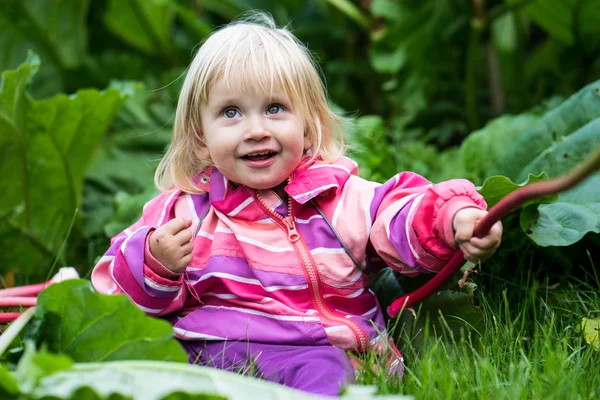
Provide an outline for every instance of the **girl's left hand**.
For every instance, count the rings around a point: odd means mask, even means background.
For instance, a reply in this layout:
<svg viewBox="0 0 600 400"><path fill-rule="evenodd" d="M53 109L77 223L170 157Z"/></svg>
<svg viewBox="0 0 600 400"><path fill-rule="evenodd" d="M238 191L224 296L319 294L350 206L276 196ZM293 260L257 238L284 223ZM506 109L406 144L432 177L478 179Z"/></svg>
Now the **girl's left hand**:
<svg viewBox="0 0 600 400"><path fill-rule="evenodd" d="M472 207L459 210L455 215L453 219L454 238L461 251L462 251L466 260L476 264L487 259L494 253L501 243L501 238L503 230L500 220L494 224L486 236L479 238L473 236L473 232L476 224L480 220L487 214L487 211Z"/></svg>

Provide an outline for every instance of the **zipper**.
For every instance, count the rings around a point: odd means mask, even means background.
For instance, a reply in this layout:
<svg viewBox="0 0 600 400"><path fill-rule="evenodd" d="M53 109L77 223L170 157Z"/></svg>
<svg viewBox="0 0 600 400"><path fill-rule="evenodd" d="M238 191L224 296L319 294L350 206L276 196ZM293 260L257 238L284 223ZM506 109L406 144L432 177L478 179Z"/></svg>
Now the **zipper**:
<svg viewBox="0 0 600 400"><path fill-rule="evenodd" d="M288 197L288 214L286 218L268 206L258 191L255 191L257 200L262 207L276 223L279 226L286 231L289 241L301 262L308 283L312 301L317 311L323 315L326 319L343 324L351 330L355 337L358 347L358 352L366 352L368 345L367 336L363 329L353 321L335 314L329 308L325 303L322 295L321 284L315 263L304 240L297 230L293 217L292 197Z"/></svg>

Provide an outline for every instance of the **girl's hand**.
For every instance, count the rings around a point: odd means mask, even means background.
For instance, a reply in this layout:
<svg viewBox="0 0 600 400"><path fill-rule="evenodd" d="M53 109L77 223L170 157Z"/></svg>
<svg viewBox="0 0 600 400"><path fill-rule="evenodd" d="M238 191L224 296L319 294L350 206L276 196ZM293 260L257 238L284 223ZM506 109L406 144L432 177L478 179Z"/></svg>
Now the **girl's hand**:
<svg viewBox="0 0 600 400"><path fill-rule="evenodd" d="M453 219L454 238L461 251L463 252L465 259L475 264L488 258L494 253L501 243L501 238L503 229L500 221L494 224L486 236L482 238L473 237L473 233L476 223L486 215L487 211L471 207L459 210L455 215Z"/></svg>
<svg viewBox="0 0 600 400"><path fill-rule="evenodd" d="M188 229L191 225L192 221L179 218L174 218L151 233L149 240L149 248L152 255L166 267L170 270L177 273L182 272L192 260L193 242L191 241L192 237L192 232Z"/></svg>

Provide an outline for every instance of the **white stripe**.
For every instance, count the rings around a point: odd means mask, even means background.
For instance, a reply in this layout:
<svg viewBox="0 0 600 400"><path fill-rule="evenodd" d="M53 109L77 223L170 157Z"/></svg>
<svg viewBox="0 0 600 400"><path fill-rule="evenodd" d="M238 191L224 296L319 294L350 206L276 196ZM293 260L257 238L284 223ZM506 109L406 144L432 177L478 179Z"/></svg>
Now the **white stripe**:
<svg viewBox="0 0 600 400"><path fill-rule="evenodd" d="M202 230L198 232L197 236L201 236L206 238L212 240L214 239L214 235L211 234L205 231L202 231Z"/></svg>
<svg viewBox="0 0 600 400"><path fill-rule="evenodd" d="M341 211L346 195L348 189L350 185L345 184L339 201L334 212L332 220L332 224L335 228L337 225L337 220Z"/></svg>
<svg viewBox="0 0 600 400"><path fill-rule="evenodd" d="M193 199L191 195L188 194L185 196L188 204L189 210L190 208L190 213L192 217L192 221L196 223L199 221L199 218L196 212L195 207L193 203Z"/></svg>
<svg viewBox="0 0 600 400"><path fill-rule="evenodd" d="M323 219L323 218L320 214L316 214L307 219L301 219L297 218L294 220L298 223L303 224L308 224L311 220L316 219Z"/></svg>
<svg viewBox="0 0 600 400"><path fill-rule="evenodd" d="M363 206L364 217L365 216L366 232L367 238L370 234L370 233L372 226L373 221L371 218L371 210L370 210L373 200L375 196L375 188L372 188L371 196L369 201L368 202L367 200ZM374 220L376 216L376 212L373 218Z"/></svg>
<svg viewBox="0 0 600 400"><path fill-rule="evenodd" d="M350 174L351 172L350 170L345 167L341 165L333 164L321 164L317 165L314 165L308 168L308 170L323 168L336 168L341 169L345 171Z"/></svg>
<svg viewBox="0 0 600 400"><path fill-rule="evenodd" d="M384 339L387 339L388 337L389 336L387 331L382 331L378 336L374 338L370 341L370 345L374 345Z"/></svg>
<svg viewBox="0 0 600 400"><path fill-rule="evenodd" d="M129 236L133 233L132 232L129 228L125 228L123 232L127 235L125 236Z"/></svg>
<svg viewBox="0 0 600 400"><path fill-rule="evenodd" d="M326 294L325 293L324 298L333 297L350 298L354 298L357 297L364 292L364 288L361 288L355 292L345 296L344 295L334 294Z"/></svg>
<svg viewBox="0 0 600 400"><path fill-rule="evenodd" d="M227 279L232 280L237 282L246 283L254 285L261 286L265 291L270 292L283 289L284 290L300 290L305 289L309 286L306 284L300 285L286 286L282 285L268 286L266 287L261 284L263 283L256 279L246 278L231 274L219 272L213 272L205 274L195 281L186 280L187 283L192 284L196 284L209 278L214 277Z"/></svg>
<svg viewBox="0 0 600 400"><path fill-rule="evenodd" d="M410 201L416 198L419 194L415 194L404 197L397 201L385 211L390 212L394 215L397 215L400 210ZM389 240L390 238L390 223L386 223L385 226L386 235ZM405 227L409 226L408 222L410 217L407 216Z"/></svg>
<svg viewBox="0 0 600 400"><path fill-rule="evenodd" d="M115 256L108 256L104 255L106 256L102 256L100 260L99 260L97 264L103 263L104 262L108 262L114 260Z"/></svg>
<svg viewBox="0 0 600 400"><path fill-rule="evenodd" d="M250 309L235 307L214 306L210 305L204 305L203 308L205 309L209 308L227 310L232 310L237 311L248 314L261 316L272 319L284 321L291 321L314 322L318 322L320 318L316 317L304 316L280 315L276 315L268 313Z"/></svg>
<svg viewBox="0 0 600 400"><path fill-rule="evenodd" d="M367 313L362 314L361 317L365 317L372 314L376 312L378 308L377 307L376 305L375 307L374 307L366 312Z"/></svg>
<svg viewBox="0 0 600 400"><path fill-rule="evenodd" d="M420 203L425 194L422 194L415 198L415 199L411 205L407 217L405 227L405 232L407 240L406 241L408 244L412 254L415 259L416 260L420 259L416 251L411 244L409 232L410 227L408 221L410 221L415 212L416 209ZM389 239L389 232L388 237Z"/></svg>
<svg viewBox="0 0 600 400"><path fill-rule="evenodd" d="M266 218L256 221L256 223L263 224L271 225L275 223L274 222L271 218Z"/></svg>
<svg viewBox="0 0 600 400"><path fill-rule="evenodd" d="M321 248L317 248L310 250L311 255L322 254L345 254L345 250L342 248L326 248L322 247Z"/></svg>
<svg viewBox="0 0 600 400"><path fill-rule="evenodd" d="M222 299L228 299L239 298L239 296L232 294L220 294L212 292L206 292L201 295L203 296L209 296L216 297Z"/></svg>
<svg viewBox="0 0 600 400"><path fill-rule="evenodd" d="M313 193L318 192L322 192L330 188L340 186L337 184L328 184L330 185L321 186L307 192L302 193L296 197L308 197Z"/></svg>
<svg viewBox="0 0 600 400"><path fill-rule="evenodd" d="M227 340L227 338L210 335L201 333L193 332L181 329L182 328L174 328L174 331L177 336L182 339L187 338L207 340Z"/></svg>
<svg viewBox="0 0 600 400"><path fill-rule="evenodd" d="M229 229L231 228L217 227L215 230L215 232L226 233L233 233L233 230Z"/></svg>
<svg viewBox="0 0 600 400"><path fill-rule="evenodd" d="M181 290L181 286L168 286L159 284L154 282L147 277L144 277L144 280L145 284L152 288L156 290L167 292L173 292Z"/></svg>
<svg viewBox="0 0 600 400"><path fill-rule="evenodd" d="M341 331L348 329L349 329L348 326L344 325L340 325L342 326L338 326L328 327L324 329L327 334L331 333Z"/></svg>
<svg viewBox="0 0 600 400"><path fill-rule="evenodd" d="M226 215L232 217L236 215L243 210L243 209L254 201L254 198L250 197L247 199L232 211Z"/></svg>
<svg viewBox="0 0 600 400"><path fill-rule="evenodd" d="M163 221L165 217L166 211L174 196L179 194L180 192L179 190L175 190L169 197L165 203L161 212L161 214L158 221L156 225L160 226L164 224L165 221Z"/></svg>
<svg viewBox="0 0 600 400"><path fill-rule="evenodd" d="M294 251L292 247L291 246L281 247L271 246L254 239L239 235L236 234L235 236L239 241L254 245L254 246L273 252L277 252L277 253Z"/></svg>
<svg viewBox="0 0 600 400"><path fill-rule="evenodd" d="M353 284L358 281L358 280L362 275L362 271L359 271L351 281L346 282L338 284L333 284L329 285L338 288L349 286Z"/></svg>

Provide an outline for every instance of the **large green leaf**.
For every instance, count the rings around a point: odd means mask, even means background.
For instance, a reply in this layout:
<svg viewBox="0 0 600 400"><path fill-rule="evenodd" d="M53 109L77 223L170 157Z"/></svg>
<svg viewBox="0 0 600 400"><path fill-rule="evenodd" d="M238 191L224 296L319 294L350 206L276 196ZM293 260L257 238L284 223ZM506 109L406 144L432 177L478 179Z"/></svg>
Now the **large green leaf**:
<svg viewBox="0 0 600 400"><path fill-rule="evenodd" d="M39 352L35 351L35 347L31 341L25 342L25 351L18 364L14 376L15 381L18 385L19 392L30 392L35 388L40 380L46 376L71 367L74 363L70 358L64 355L56 355L48 353L44 348Z"/></svg>
<svg viewBox="0 0 600 400"><path fill-rule="evenodd" d="M2 397L15 399L112 400L124 399L135 400L212 400L222 399L239 400L254 399L277 400L306 400L331 399L331 397L311 394L267 381L234 373L207 367L162 361L115 361L100 363L82 363L74 364L66 356L51 354L43 350L37 354L32 346L27 346L27 350L19 363L14 378L7 372L11 385L11 397ZM359 400L379 399L412 400L412 396L375 396L373 388L348 386L340 399Z"/></svg>
<svg viewBox="0 0 600 400"><path fill-rule="evenodd" d="M106 25L113 33L134 47L150 55L158 55L169 56L172 51L172 44L170 38L170 32L175 14L175 9L170 0L110 0L108 8L104 17Z"/></svg>
<svg viewBox="0 0 600 400"><path fill-rule="evenodd" d="M89 0L5 0L0 3L0 46L3 50L0 59L0 70L16 67L25 57L28 49L33 48L43 56L45 61L67 69L72 69L78 67L86 57L87 47L87 35L86 22L89 5Z"/></svg>
<svg viewBox="0 0 600 400"><path fill-rule="evenodd" d="M39 58L31 54L26 62L16 70L4 72L0 95L0 174L11 179L0 179L0 191L3 195L0 199L0 250L4 256L0 271L16 269L37 279L44 279L48 273L44 267L55 259L70 227L80 205L84 174L91 157L101 138L114 118L123 101L118 89L100 91L93 89L82 90L71 96L60 94L45 100L35 100L28 96L26 90L39 65Z"/></svg>
<svg viewBox="0 0 600 400"><path fill-rule="evenodd" d="M471 133L462 143L458 155L458 163L462 164L460 170L465 172L464 178L469 179L478 184L484 181L489 175L489 171L493 169L501 158L507 151L508 145L513 142L539 120L541 117L533 113L524 113L517 115L506 115L493 120L481 129Z"/></svg>
<svg viewBox="0 0 600 400"><path fill-rule="evenodd" d="M538 244L544 246L565 246L570 245L578 241L588 232L600 232L600 175L596 174L576 187L559 195L556 203L541 205L537 208L533 207L528 207L522 212L520 221L522 229ZM528 164L524 169L521 176L527 171L546 171L552 178L565 173L571 168L581 162L600 141L600 118L597 118L583 127L549 148Z"/></svg>
<svg viewBox="0 0 600 400"><path fill-rule="evenodd" d="M92 288L89 281L79 280L69 280L51 286L39 295L33 327L27 335L40 343L46 343L51 351L69 355L74 361L82 362L142 359L187 362L187 356L179 344L173 337L171 325L165 321L147 316L124 295L109 296L96 293Z"/></svg>
<svg viewBox="0 0 600 400"><path fill-rule="evenodd" d="M552 146L560 143L564 138L595 119L600 117L600 81L596 81L582 89L560 105L546 113L535 125L525 131L510 143L497 163L488 173L494 175L504 175L515 181L524 180L528 173L539 173L544 170L531 170L529 165L533 160ZM551 177L554 175L546 170Z"/></svg>
<svg viewBox="0 0 600 400"><path fill-rule="evenodd" d="M559 195L558 200L554 203L541 205L537 207L531 206L524 209L520 217L520 223L523 230L538 244L542 246L568 246L581 240L586 233L591 232L600 233L600 174L596 174L580 185L569 191Z"/></svg>
<svg viewBox="0 0 600 400"><path fill-rule="evenodd" d="M19 387L17 382L13 376L10 372L4 365L0 364L0 398L6 399L15 396L19 393Z"/></svg>

